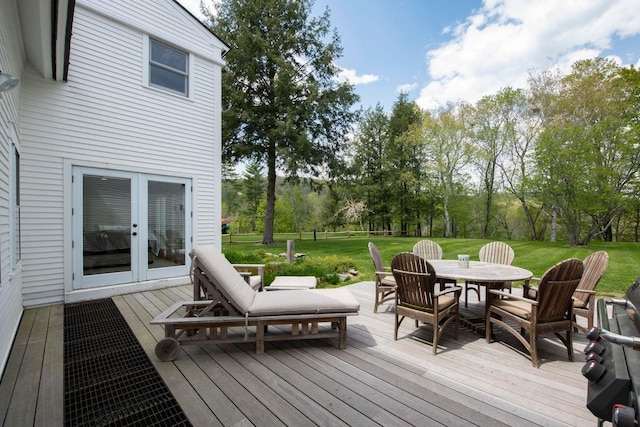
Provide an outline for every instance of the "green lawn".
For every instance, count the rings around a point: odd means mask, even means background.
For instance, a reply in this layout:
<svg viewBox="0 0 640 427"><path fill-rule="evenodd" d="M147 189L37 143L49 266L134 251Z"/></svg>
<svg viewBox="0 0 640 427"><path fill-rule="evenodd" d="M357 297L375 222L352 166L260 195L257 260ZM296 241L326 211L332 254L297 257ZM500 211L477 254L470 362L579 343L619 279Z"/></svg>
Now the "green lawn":
<svg viewBox="0 0 640 427"><path fill-rule="evenodd" d="M508 241L516 253L513 265L531 270L535 276L541 276L547 268L564 259L572 257L583 259L590 253L603 249L609 253L609 262L607 270L597 289L599 295L618 295L624 292L640 274L640 243L627 243L591 242L588 247L568 247L566 242L556 242ZM295 240L295 252L305 254L311 257L319 257L333 255L350 258L361 274L360 280L373 280L373 267L366 244L371 240L379 248L384 264L388 265L395 254L405 251L410 251L419 238L401 237L353 237L349 238L322 240ZM477 239L457 239L433 238L442 246L444 259L457 259L457 254L469 254L472 260L477 260L480 247L490 241ZM223 243L223 250L250 252L258 249L277 254L286 251L286 237L269 246L253 243Z"/></svg>

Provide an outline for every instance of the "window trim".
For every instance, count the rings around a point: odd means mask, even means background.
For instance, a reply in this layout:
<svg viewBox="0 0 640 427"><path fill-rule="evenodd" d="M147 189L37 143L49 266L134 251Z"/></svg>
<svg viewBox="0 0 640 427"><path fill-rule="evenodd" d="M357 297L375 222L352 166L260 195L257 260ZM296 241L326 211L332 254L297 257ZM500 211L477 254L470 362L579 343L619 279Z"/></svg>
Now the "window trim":
<svg viewBox="0 0 640 427"><path fill-rule="evenodd" d="M147 34L143 34L143 66L142 83L144 87L161 91L168 94L183 98L193 99L193 83L194 57L191 53L179 48L172 44L160 39L152 37ZM180 92L164 86L152 83L150 80L151 67L152 63L151 58L151 42L155 42L169 47L185 54L187 58L187 68L186 73L158 63L154 63L162 68L178 73L183 74L186 78L186 93Z"/></svg>

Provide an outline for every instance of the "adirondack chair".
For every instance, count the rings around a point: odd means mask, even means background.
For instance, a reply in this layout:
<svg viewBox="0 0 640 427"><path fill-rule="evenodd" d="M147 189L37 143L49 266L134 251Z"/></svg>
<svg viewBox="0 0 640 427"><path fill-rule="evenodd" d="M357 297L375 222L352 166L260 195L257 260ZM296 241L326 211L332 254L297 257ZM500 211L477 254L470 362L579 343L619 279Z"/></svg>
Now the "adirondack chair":
<svg viewBox="0 0 640 427"><path fill-rule="evenodd" d="M489 344L493 338L493 324L497 325L518 339L525 347L530 354L533 366L538 368L537 337L542 334L554 333L567 348L569 361L573 361L572 333L573 327L573 309L572 296L582 277L584 268L582 260L572 258L561 262L549 269L543 276L538 287L536 300L514 295L504 291L496 290L490 290L490 298L486 320L486 340ZM519 331L514 328L512 324L519 326ZM524 335L528 331L528 340ZM565 332L564 338L559 332Z"/></svg>
<svg viewBox="0 0 640 427"><path fill-rule="evenodd" d="M439 340L444 329L453 322L455 329L455 339L458 340L459 320L459 298L463 288L457 287L447 288L439 292L435 292L436 274L434 269L429 262L412 253L402 253L395 256L390 265L397 283L395 303L395 319L394 340L397 340L398 330L405 317L414 318L417 329L421 321L433 326L433 354L436 354Z"/></svg>
<svg viewBox="0 0 640 427"><path fill-rule="evenodd" d="M591 254L584 259L584 272L581 280L573 296L573 324L574 328L584 333L592 328L596 302L595 293L595 289L606 270L608 263L608 253L604 251L599 251ZM576 319L578 315L587 318L587 328L577 324Z"/></svg>
<svg viewBox="0 0 640 427"><path fill-rule="evenodd" d="M497 242L490 242L480 248L479 255L479 260L482 262L486 262L510 265L513 261L515 255L513 250L507 243L495 241ZM466 281L464 289L465 297L465 307L468 307L468 295L469 291L474 291L478 297L478 301L480 301L480 287L483 284ZM508 289L511 294L511 282L505 282L502 287L502 289Z"/></svg>
<svg viewBox="0 0 640 427"><path fill-rule="evenodd" d="M378 306L388 301L393 301L395 297L396 282L392 272L391 273L390 268L383 267L383 265L379 251L375 244L369 241L368 246L371 258L374 265L375 273L375 292L374 313L377 313Z"/></svg>
<svg viewBox="0 0 640 427"><path fill-rule="evenodd" d="M595 311L596 299L595 297L596 293L595 289L601 278L606 270L608 263L608 253L604 251L597 251L586 257L583 262L584 266L584 272L581 280L573 295L573 325L575 330L585 333L593 327L593 322ZM535 299L539 288L530 284L525 284L523 291L524 296ZM576 322L577 315L587 318L587 329Z"/></svg>

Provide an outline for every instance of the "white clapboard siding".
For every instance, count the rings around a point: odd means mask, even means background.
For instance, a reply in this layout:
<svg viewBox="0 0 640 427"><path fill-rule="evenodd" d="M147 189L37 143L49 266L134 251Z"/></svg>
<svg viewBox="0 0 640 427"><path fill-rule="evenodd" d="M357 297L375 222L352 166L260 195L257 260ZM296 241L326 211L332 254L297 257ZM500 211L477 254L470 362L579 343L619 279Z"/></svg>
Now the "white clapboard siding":
<svg viewBox="0 0 640 427"><path fill-rule="evenodd" d="M69 164L192 178L194 186L194 239L220 244L220 74L222 43L205 28L171 0L141 1L98 1L78 0L75 8L68 80L64 83L46 81L32 68L25 69L23 99L23 201L23 295L25 307L63 301L65 289L64 280L70 277L71 253L65 242L65 225L72 221L64 216L71 203L71 189L64 186ZM189 99L142 85L144 31L151 31L146 35L170 42L193 55L193 94Z"/></svg>
<svg viewBox="0 0 640 427"><path fill-rule="evenodd" d="M124 23L128 26L163 39L167 42L177 45L200 56L214 60L219 60L220 49L226 49L225 45L212 37L208 29L198 23L196 19L183 9L173 0L137 0L133 2L129 0L111 0L107 2L103 0L76 0L76 6L87 8Z"/></svg>
<svg viewBox="0 0 640 427"><path fill-rule="evenodd" d="M0 374L4 371L13 340L19 324L23 310L21 282L21 272L19 268L15 270L11 264L10 229L9 217L10 207L10 160L13 155L12 143L21 143L12 139L20 136L20 125L19 102L22 85L9 91L0 94L0 322L2 329L0 336ZM13 1L0 1L0 70L20 77L23 69L22 60L24 53L21 43L20 29L16 6Z"/></svg>

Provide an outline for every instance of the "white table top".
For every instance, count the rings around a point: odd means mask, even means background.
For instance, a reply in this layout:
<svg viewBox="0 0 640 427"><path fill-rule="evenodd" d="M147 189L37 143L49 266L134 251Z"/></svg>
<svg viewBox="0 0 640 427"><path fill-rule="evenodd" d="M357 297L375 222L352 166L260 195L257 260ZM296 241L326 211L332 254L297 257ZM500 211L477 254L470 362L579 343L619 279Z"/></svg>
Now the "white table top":
<svg viewBox="0 0 640 427"><path fill-rule="evenodd" d="M429 260L429 263L434 267L437 277L441 279L463 280L477 282L493 283L504 282L518 281L530 279L533 275L531 271L521 268L509 265L475 261L469 261L469 267L462 267L457 260Z"/></svg>

